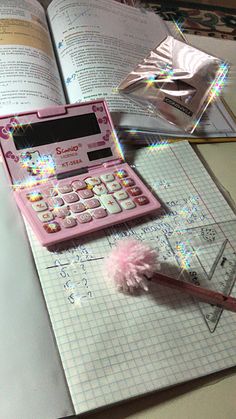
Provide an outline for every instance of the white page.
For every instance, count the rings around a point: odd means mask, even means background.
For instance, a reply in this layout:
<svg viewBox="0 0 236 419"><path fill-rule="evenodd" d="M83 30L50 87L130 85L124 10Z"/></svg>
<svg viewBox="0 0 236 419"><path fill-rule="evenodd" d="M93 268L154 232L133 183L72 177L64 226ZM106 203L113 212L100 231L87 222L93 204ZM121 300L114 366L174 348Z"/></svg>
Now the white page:
<svg viewBox="0 0 236 419"><path fill-rule="evenodd" d="M66 103L61 82L59 75L48 29L45 13L43 7L35 0L23 1L25 0L1 0L0 5L0 98L0 114L16 113L29 110Z"/></svg>
<svg viewBox="0 0 236 419"><path fill-rule="evenodd" d="M159 252L162 273L177 275L182 268L201 275L202 265L195 266L195 259L188 258L184 251L179 255L174 251L173 243L180 241L175 232L186 230L190 237L197 237L204 242L204 253L201 260L205 271L210 272L216 260L214 249L227 239L231 252L235 244L236 217L188 143L182 142L170 146L161 144L157 146L132 152L132 161L138 171L163 202L162 210L155 214L98 232L55 248L49 251L41 246L28 227L29 236L46 302L76 413L81 413L100 407L214 372L235 365L236 361L235 345L236 333L235 313L224 311L212 334L201 311L205 309L186 295L151 284L149 293L142 293L138 296L125 295L118 292L106 277L104 260L118 240L128 237L144 240ZM223 277L223 268L219 267L218 278L221 283ZM213 307L204 304L208 309ZM179 266L176 257L180 260Z"/></svg>
<svg viewBox="0 0 236 419"><path fill-rule="evenodd" d="M0 329L1 336L0 355L0 419L53 419L73 415L73 409L57 348L41 289L23 221L14 199L7 177L2 164L0 164L0 176L1 180L0 189L0 230L1 234L0 251Z"/></svg>
<svg viewBox="0 0 236 419"><path fill-rule="evenodd" d="M116 125L156 130L160 133L182 135L184 134L177 128L160 118L154 118L149 115L141 108L117 93L116 88L137 63L171 31L176 37L180 37L175 28L166 26L165 22L155 14L120 4L114 1L102 0L98 2L94 0L80 0L76 2L69 0L55 0L48 6L48 14L52 29L57 53L70 103L78 102L101 98L105 98L108 102L110 109L113 113L113 119ZM236 131L236 126L222 105L217 106L213 105L208 113L209 117L204 119L204 128L200 127L196 134L205 135L232 136Z"/></svg>

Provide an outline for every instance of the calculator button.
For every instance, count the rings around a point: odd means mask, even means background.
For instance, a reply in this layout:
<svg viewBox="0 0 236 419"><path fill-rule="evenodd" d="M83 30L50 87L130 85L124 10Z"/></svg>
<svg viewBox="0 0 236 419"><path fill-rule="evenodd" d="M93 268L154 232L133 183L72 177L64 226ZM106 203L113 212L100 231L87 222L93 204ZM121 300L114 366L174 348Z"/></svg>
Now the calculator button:
<svg viewBox="0 0 236 419"><path fill-rule="evenodd" d="M100 201L98 199L94 198L94 199L87 200L86 203L86 207L89 209L95 208L100 206Z"/></svg>
<svg viewBox="0 0 236 419"><path fill-rule="evenodd" d="M127 190L128 193L132 196L137 196L142 194L142 192L140 188L135 186L133 187L132 187L128 189Z"/></svg>
<svg viewBox="0 0 236 419"><path fill-rule="evenodd" d="M67 207L63 207L61 208L55 208L54 211L55 216L59 217L60 218L64 218L70 214L70 212L68 208Z"/></svg>
<svg viewBox="0 0 236 419"><path fill-rule="evenodd" d="M52 221L54 219L54 215L51 212L47 211L48 212L39 213L37 214L39 219L41 220L39 221L45 222Z"/></svg>
<svg viewBox="0 0 236 419"><path fill-rule="evenodd" d="M120 206L121 204L122 208L128 210L136 207L136 205L131 199L127 199L122 201L121 200Z"/></svg>
<svg viewBox="0 0 236 419"><path fill-rule="evenodd" d="M44 211L48 209L48 207L47 203L43 201L40 201L32 204L32 208L37 212Z"/></svg>
<svg viewBox="0 0 236 419"><path fill-rule="evenodd" d="M119 182L115 181L110 183L109 184L108 182L107 187L110 192L116 191L120 189L121 189L121 184L120 186Z"/></svg>
<svg viewBox="0 0 236 419"><path fill-rule="evenodd" d="M61 228L59 224L60 223L58 223L54 221L55 222L51 222L47 224L44 224L43 227L47 233L53 233L57 232L61 230Z"/></svg>
<svg viewBox="0 0 236 419"><path fill-rule="evenodd" d="M106 194L107 195L103 194L105 195L101 195L100 200L101 202L108 211L108 212L112 214L121 212L121 208L120 207L116 201L113 197L112 195Z"/></svg>
<svg viewBox="0 0 236 419"><path fill-rule="evenodd" d="M79 203L74 204L70 206L71 211L73 211L75 213L79 213L85 211L86 208L85 208L84 204L83 204L79 202Z"/></svg>
<svg viewBox="0 0 236 419"><path fill-rule="evenodd" d="M54 208L60 207L60 206L64 205L64 202L62 198L58 197L53 197L55 198L49 198L48 201L50 206Z"/></svg>
<svg viewBox="0 0 236 419"><path fill-rule="evenodd" d="M86 189L87 186L85 182L81 180L77 180L73 182L72 181L72 186L75 191L79 190Z"/></svg>
<svg viewBox="0 0 236 419"><path fill-rule="evenodd" d="M84 213L82 214L81 214L77 216L77 221L78 219L79 223L86 223L91 221L92 220L92 216L88 213Z"/></svg>
<svg viewBox="0 0 236 419"><path fill-rule="evenodd" d="M78 195L77 194L73 192L74 193L70 193L63 196L64 199L66 203L73 203L78 201L79 199Z"/></svg>
<svg viewBox="0 0 236 419"><path fill-rule="evenodd" d="M95 177L93 177L85 179L85 181L88 185L95 186L100 184L101 182L99 178Z"/></svg>
<svg viewBox="0 0 236 419"><path fill-rule="evenodd" d="M99 208L95 210L94 210L92 214L94 218L99 219L99 218L103 218L108 215L107 214L107 213L105 209L103 208Z"/></svg>
<svg viewBox="0 0 236 419"><path fill-rule="evenodd" d="M89 189L84 189L86 190L82 190L78 192L80 198L85 199L90 198L94 196L93 192Z"/></svg>
<svg viewBox="0 0 236 419"><path fill-rule="evenodd" d="M62 219L62 224L64 228L71 228L77 225L77 223L75 219L71 217L66 217L63 221Z"/></svg>
<svg viewBox="0 0 236 419"><path fill-rule="evenodd" d="M134 185L136 183L132 180L134 179L128 178L124 179L121 180L123 186L125 187L129 187Z"/></svg>
<svg viewBox="0 0 236 419"><path fill-rule="evenodd" d="M43 198L42 194L39 192L31 192L26 195L27 199L31 202L36 202L42 200Z"/></svg>
<svg viewBox="0 0 236 419"><path fill-rule="evenodd" d="M128 198L128 194L123 190L121 190L116 192L115 191L114 196L115 198L120 201L121 200Z"/></svg>
<svg viewBox="0 0 236 419"><path fill-rule="evenodd" d="M117 171L116 170L115 175L120 179L122 179L128 177L128 172L127 174L126 170L121 169Z"/></svg>
<svg viewBox="0 0 236 419"><path fill-rule="evenodd" d="M137 203L139 205L145 205L149 203L150 202L148 198L145 196L141 196L134 198L135 203Z"/></svg>
<svg viewBox="0 0 236 419"><path fill-rule="evenodd" d="M101 195L107 193L107 189L105 185L101 184L101 185L96 186L93 188L93 192L97 195Z"/></svg>
<svg viewBox="0 0 236 419"><path fill-rule="evenodd" d="M106 182L110 182L114 180L115 179L113 174L108 173L110 174L105 174L100 176L101 180L106 183Z"/></svg>
<svg viewBox="0 0 236 419"><path fill-rule="evenodd" d="M48 188L43 191L43 192L46 197L53 197L58 195L58 193L56 189L52 188Z"/></svg>
<svg viewBox="0 0 236 419"><path fill-rule="evenodd" d="M72 187L73 186L67 184L59 186L58 191L62 194L69 193L73 191Z"/></svg>

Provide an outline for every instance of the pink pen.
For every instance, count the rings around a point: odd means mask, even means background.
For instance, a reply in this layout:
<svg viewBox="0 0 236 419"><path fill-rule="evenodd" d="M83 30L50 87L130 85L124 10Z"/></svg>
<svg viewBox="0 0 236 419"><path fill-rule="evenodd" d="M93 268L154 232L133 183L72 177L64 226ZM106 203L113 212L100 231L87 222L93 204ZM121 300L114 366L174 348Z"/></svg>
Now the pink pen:
<svg viewBox="0 0 236 419"><path fill-rule="evenodd" d="M178 290L193 297L197 298L205 302L210 304L217 305L227 310L231 311L236 312L236 298L222 294L222 293L205 288L167 276L160 273L155 273L151 279L161 285Z"/></svg>
<svg viewBox="0 0 236 419"><path fill-rule="evenodd" d="M109 278L113 279L118 289L127 292L133 292L133 290L140 288L148 292L148 281L150 280L164 286L175 289L210 304L217 305L225 309L236 312L236 298L222 294L222 293L205 288L165 275L160 272L162 266L158 262L157 252L145 243L134 239L125 239L120 241L110 254L106 265L109 277Z"/></svg>

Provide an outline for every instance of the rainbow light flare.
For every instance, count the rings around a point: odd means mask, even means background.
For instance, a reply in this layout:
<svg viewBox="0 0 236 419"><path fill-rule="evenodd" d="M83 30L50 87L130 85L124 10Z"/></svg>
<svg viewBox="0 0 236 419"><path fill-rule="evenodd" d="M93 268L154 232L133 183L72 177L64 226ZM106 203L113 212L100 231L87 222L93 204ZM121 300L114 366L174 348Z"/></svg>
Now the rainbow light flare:
<svg viewBox="0 0 236 419"><path fill-rule="evenodd" d="M13 188L14 190L27 188L31 188L35 186L40 185L43 183L45 183L49 180L47 178L43 179L42 179L39 181L35 180L37 179L32 179L33 178L29 177L30 176L26 177L22 180L18 180L14 181Z"/></svg>
<svg viewBox="0 0 236 419"><path fill-rule="evenodd" d="M156 150L160 150L160 151L169 147L169 143L170 144L168 140L162 140L160 141L154 142L148 146L148 150L151 152L155 151Z"/></svg>
<svg viewBox="0 0 236 419"><path fill-rule="evenodd" d="M115 130L114 129L111 135L112 135L112 141L114 141L115 147L119 156L123 161L124 159L124 154L121 143L119 141L117 134Z"/></svg>
<svg viewBox="0 0 236 419"><path fill-rule="evenodd" d="M207 102L198 118L195 122L193 126L192 132L194 131L201 119L202 115L205 111L210 103L221 94L223 87L225 84L227 80L227 76L229 71L229 64L225 62L222 62L217 72L216 76L211 84L209 91L209 94Z"/></svg>
<svg viewBox="0 0 236 419"><path fill-rule="evenodd" d="M229 70L229 66L227 62L226 64L225 62L220 65L214 81L212 82L211 89L209 95L209 104L216 96L217 98L220 94L226 81L227 75Z"/></svg>
<svg viewBox="0 0 236 419"><path fill-rule="evenodd" d="M168 139L162 139L157 133L156 136L160 138L157 140L153 140L153 138L150 139L150 142L147 134L145 137L145 138L147 142L147 150L151 152L157 149L160 150L162 150L168 147L172 143L168 141L170 140ZM145 132L139 130L134 128L131 129L125 131L132 136L130 137L135 137L133 138L130 139L134 141L135 143L137 136L137 140L138 140L140 136L145 135ZM139 144L138 142L136 143Z"/></svg>
<svg viewBox="0 0 236 419"><path fill-rule="evenodd" d="M182 242L178 242L176 245L176 254L180 261L180 265L182 269L189 269L191 265L191 259L193 258L194 254L189 250L187 248L186 244Z"/></svg>
<svg viewBox="0 0 236 419"><path fill-rule="evenodd" d="M145 81L145 82L147 85L147 87L158 84L159 81L166 82L168 81L173 77L174 73L173 68L168 64L166 64L165 68L161 69L161 71L159 71L157 75L153 74L149 74L149 75Z"/></svg>

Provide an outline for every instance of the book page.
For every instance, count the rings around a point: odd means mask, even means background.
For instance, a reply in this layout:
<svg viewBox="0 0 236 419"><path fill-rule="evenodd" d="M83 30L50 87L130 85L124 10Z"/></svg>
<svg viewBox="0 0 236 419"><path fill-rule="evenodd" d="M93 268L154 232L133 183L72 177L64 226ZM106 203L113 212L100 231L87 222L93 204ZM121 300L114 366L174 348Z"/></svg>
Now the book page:
<svg viewBox="0 0 236 419"><path fill-rule="evenodd" d="M0 98L0 115L14 113L66 103L61 82L52 46L44 10L40 4L35 0L1 0L0 5Z"/></svg>
<svg viewBox="0 0 236 419"><path fill-rule="evenodd" d="M134 63L138 63L140 59L148 53L150 46L153 47L167 36L167 29L163 21L152 13L143 13L139 10L113 1L102 0L98 2L94 0L80 0L76 2L69 0L55 0L48 6L48 14L61 67L70 103L95 99L103 97L108 101L110 110L133 112L140 112L139 108L123 98L117 93L115 88L123 78L127 71L132 70Z"/></svg>
<svg viewBox="0 0 236 419"><path fill-rule="evenodd" d="M187 135L161 118L149 116L145 109L122 97L116 89L119 84L135 66L138 62L144 58L150 50L163 40L170 33L177 38L181 36L173 24L167 27L164 21L158 16L152 13L127 6L111 0L102 0L98 2L94 0L80 0L75 2L71 0L53 0L48 9L48 15L54 38L54 42L61 68L65 86L70 103L78 102L101 98L105 98L109 104L109 108L113 113L113 119L116 125L132 127L157 131L161 134ZM202 121L196 134L202 135L233 136L236 131L236 125L221 103L220 105L213 105Z"/></svg>
<svg viewBox="0 0 236 419"><path fill-rule="evenodd" d="M110 279L106 276L105 260L118 241L127 238L134 238L147 243L158 252L162 273L179 278L183 273L188 275L188 280L196 284L217 289L227 295L230 291L235 297L235 257L236 217L187 141L171 145L163 144L131 151L131 163L162 202L162 208L153 214L105 229L54 247L50 249L43 248L27 225L30 240L43 291L76 414L82 413L117 402L205 375L235 365L236 361L235 345L236 333L235 313L201 302L179 292L149 282L149 291L131 294L118 292Z"/></svg>

